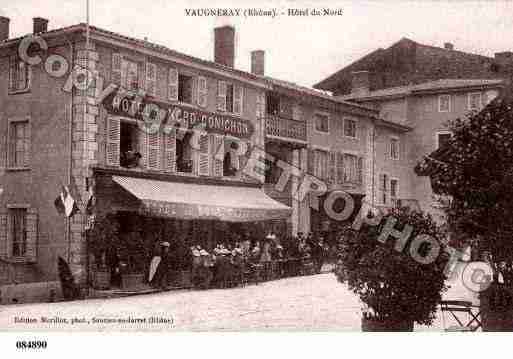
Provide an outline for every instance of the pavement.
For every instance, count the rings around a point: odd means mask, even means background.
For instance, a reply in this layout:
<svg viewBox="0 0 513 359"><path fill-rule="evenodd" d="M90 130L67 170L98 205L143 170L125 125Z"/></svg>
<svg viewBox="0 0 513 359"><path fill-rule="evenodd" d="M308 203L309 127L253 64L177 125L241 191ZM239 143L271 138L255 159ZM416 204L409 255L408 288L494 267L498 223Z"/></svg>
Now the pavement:
<svg viewBox="0 0 513 359"><path fill-rule="evenodd" d="M70 302L31 304L0 306L0 330L19 331L137 331L261 331L265 330L280 331L360 331L361 311L362 306L357 296L348 289L346 285L339 283L331 272L316 275L288 278L238 288L201 290L182 290L108 299L92 299ZM449 283L452 287L443 297L452 299L475 300L475 296L456 281ZM444 328L441 316L439 312L433 326L416 326L414 331L440 331Z"/></svg>

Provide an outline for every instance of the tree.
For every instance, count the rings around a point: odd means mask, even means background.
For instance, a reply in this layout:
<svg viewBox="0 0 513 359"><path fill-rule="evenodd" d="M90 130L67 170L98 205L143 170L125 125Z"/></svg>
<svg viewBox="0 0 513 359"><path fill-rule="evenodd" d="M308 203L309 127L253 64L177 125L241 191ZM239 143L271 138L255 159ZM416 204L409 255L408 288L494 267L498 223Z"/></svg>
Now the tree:
<svg viewBox="0 0 513 359"><path fill-rule="evenodd" d="M474 112L463 118L454 120L449 123L453 136L447 145L428 156L415 168L418 175L430 175L433 190L436 194L448 196L452 199L445 210L450 232L457 234L457 241L453 243L462 247L472 243L484 255L488 258L494 272L494 281L497 282L501 273L506 284L513 284L513 97L510 89L490 103L480 112Z"/></svg>

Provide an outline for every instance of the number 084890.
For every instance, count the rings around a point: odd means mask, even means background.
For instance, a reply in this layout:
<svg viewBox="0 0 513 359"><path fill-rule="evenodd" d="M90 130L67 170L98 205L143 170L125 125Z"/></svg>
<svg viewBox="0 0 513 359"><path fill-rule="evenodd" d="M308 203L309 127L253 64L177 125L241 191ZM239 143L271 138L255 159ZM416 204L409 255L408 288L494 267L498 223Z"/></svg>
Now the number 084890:
<svg viewBox="0 0 513 359"><path fill-rule="evenodd" d="M47 341L43 340L35 340L31 341L17 341L16 344L16 348L22 350L26 349L30 350L39 349L46 349L47 347Z"/></svg>

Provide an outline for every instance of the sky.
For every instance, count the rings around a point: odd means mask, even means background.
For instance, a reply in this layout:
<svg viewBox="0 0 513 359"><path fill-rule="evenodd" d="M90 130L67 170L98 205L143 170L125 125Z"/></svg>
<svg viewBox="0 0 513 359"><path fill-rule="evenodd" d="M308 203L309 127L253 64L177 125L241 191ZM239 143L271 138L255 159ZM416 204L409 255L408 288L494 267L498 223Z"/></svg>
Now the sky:
<svg viewBox="0 0 513 359"><path fill-rule="evenodd" d="M229 24L236 27L236 54L235 67L246 71L250 70L250 51L257 49L266 50L266 75L307 86L311 86L338 70L380 47L385 48L405 37L421 43L442 47L445 42L453 42L455 49L490 56L496 52L513 50L513 1L349 1L327 0L322 1L284 0L273 1L259 0L220 1L192 0L90 0L90 23L101 28L157 43L187 54L209 60L213 60L213 29L217 26ZM32 31L32 18L40 16L49 19L49 30L86 21L86 0L1 0L0 15L11 18L11 37L24 35ZM275 9L286 14L275 17L188 17L185 10L199 8ZM307 9L342 9L342 16L286 16L288 9Z"/></svg>

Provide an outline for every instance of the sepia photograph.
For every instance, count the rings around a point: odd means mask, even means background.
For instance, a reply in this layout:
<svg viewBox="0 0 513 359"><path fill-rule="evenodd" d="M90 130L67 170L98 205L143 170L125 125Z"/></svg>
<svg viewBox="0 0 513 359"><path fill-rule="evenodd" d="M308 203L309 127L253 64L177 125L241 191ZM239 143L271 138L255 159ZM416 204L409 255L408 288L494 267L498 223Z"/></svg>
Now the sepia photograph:
<svg viewBox="0 0 513 359"><path fill-rule="evenodd" d="M0 6L0 332L15 336L7 345L17 352L44 351L51 345L51 333L111 334L166 334L167 341L183 333L220 333L345 333L341 340L356 332L421 332L473 338L479 332L513 332L513 36L513 1L239 1L3 0Z"/></svg>

